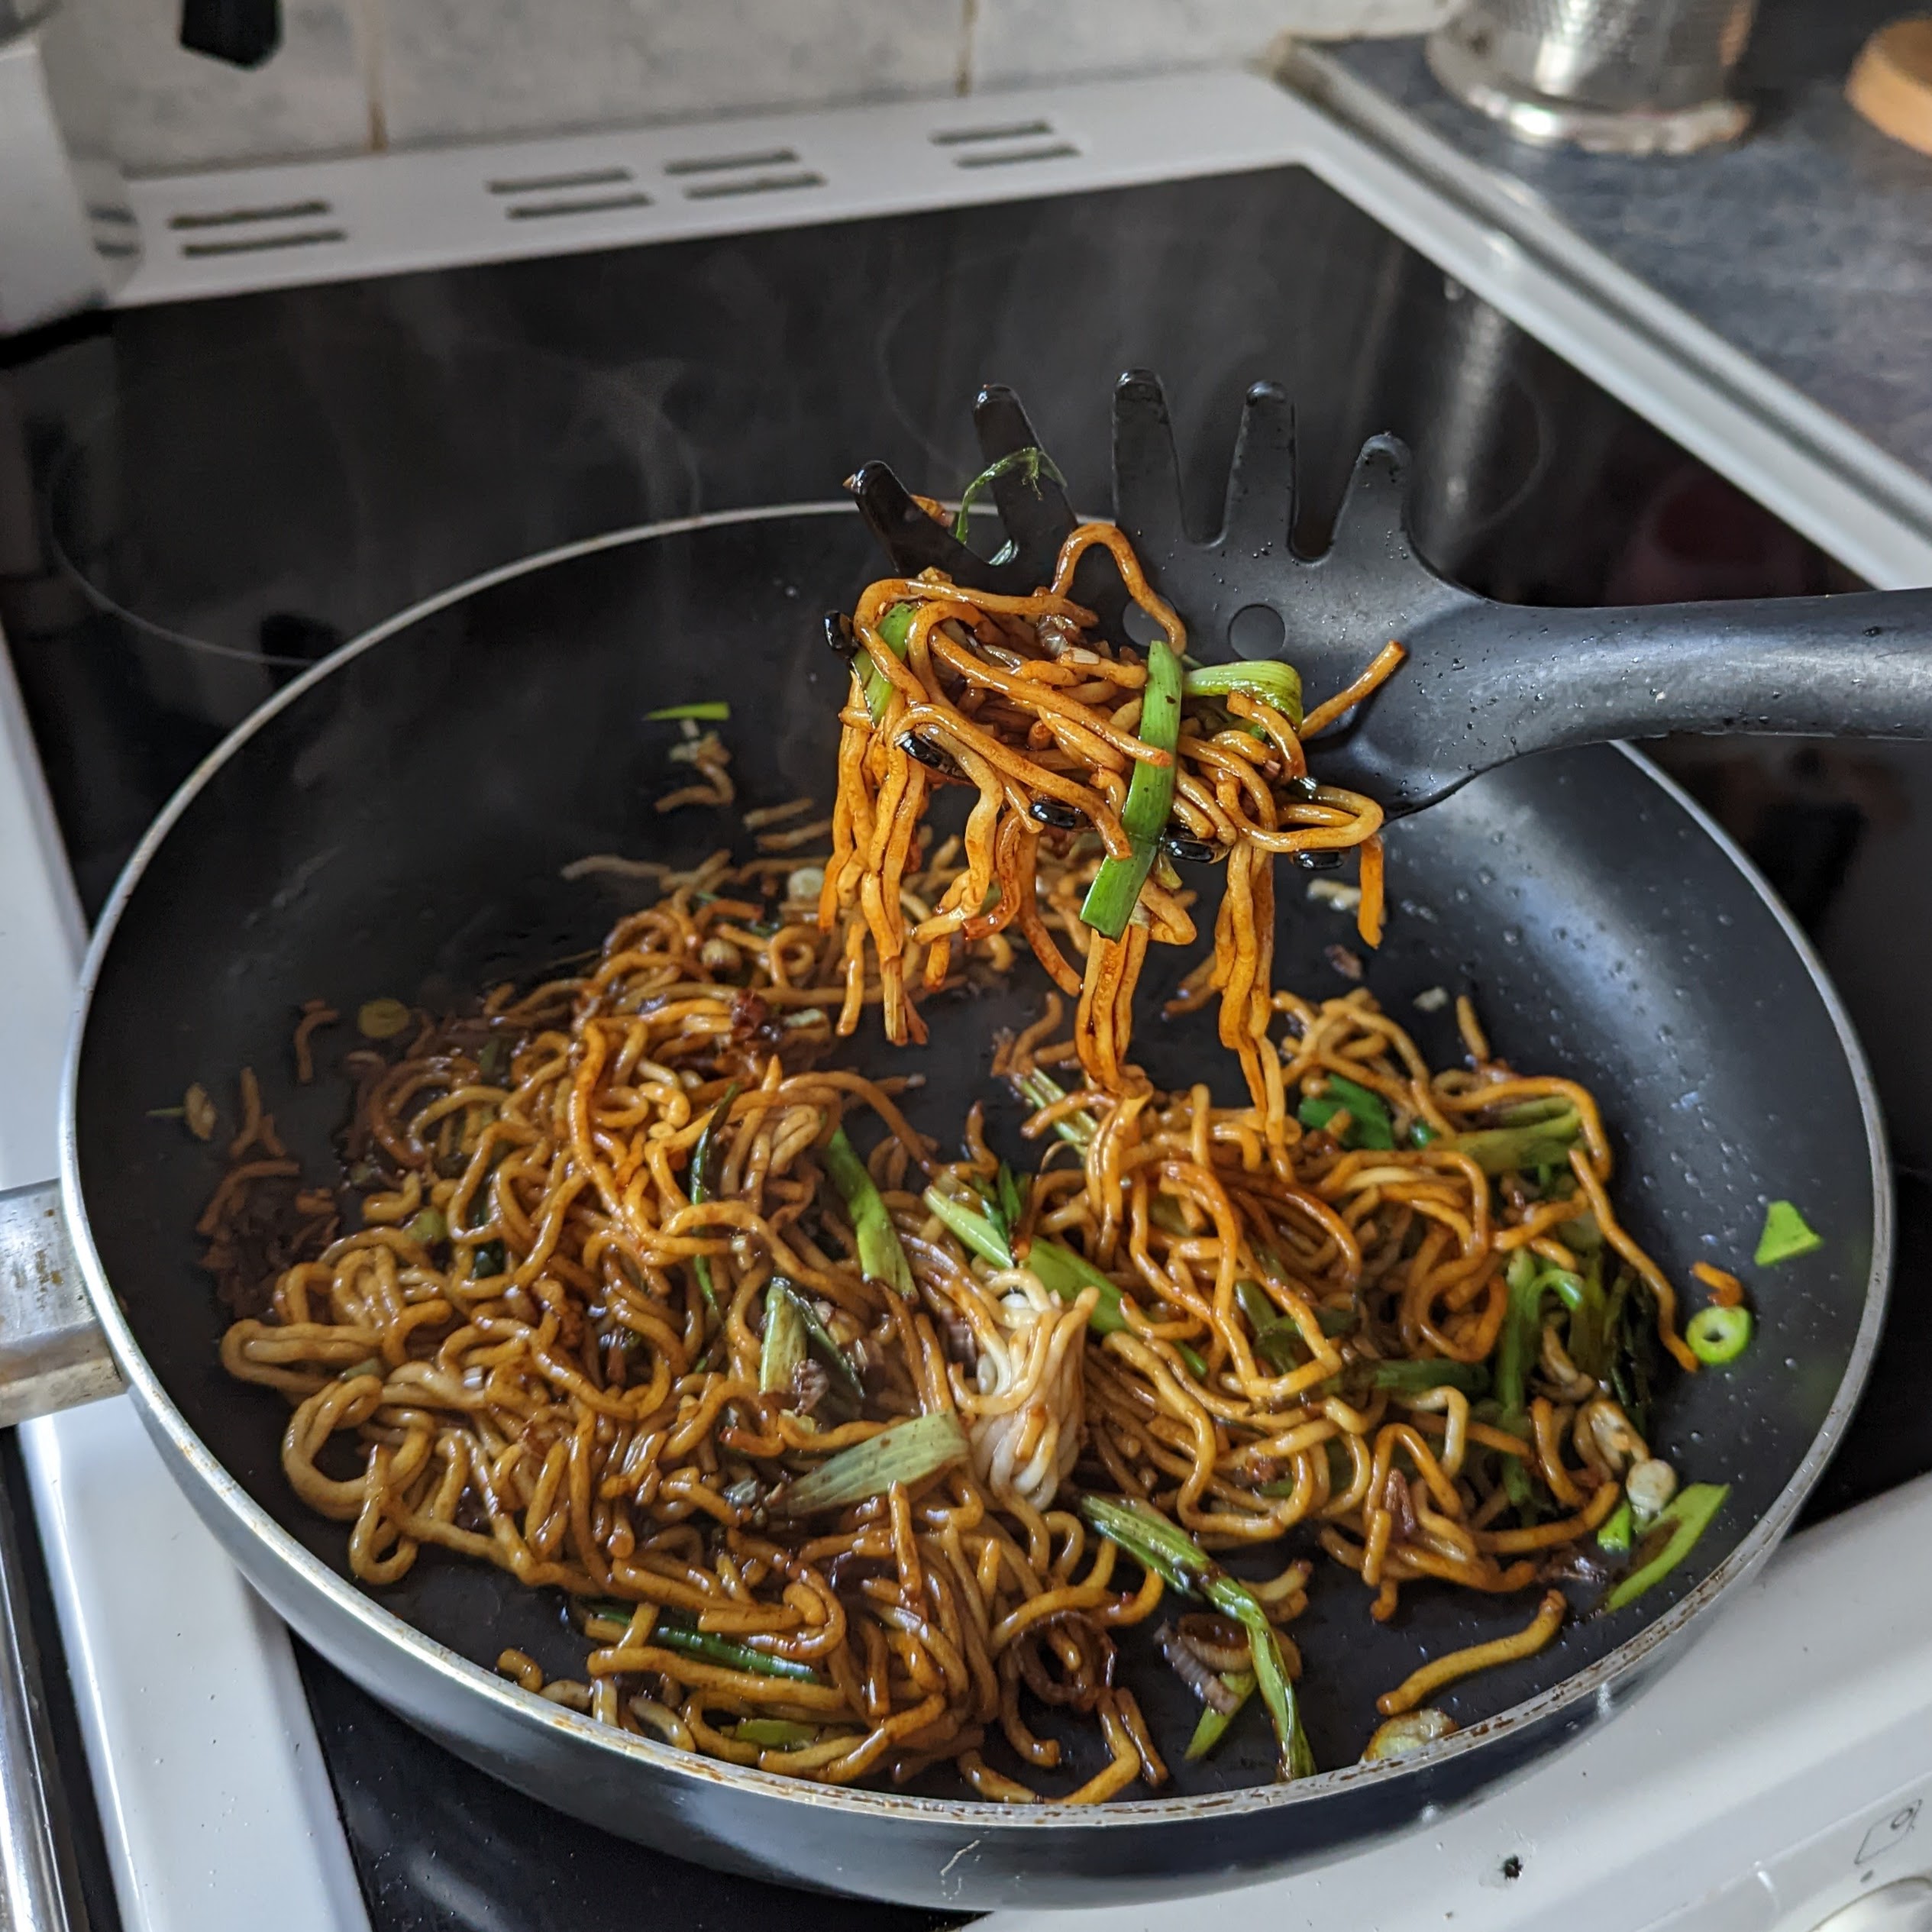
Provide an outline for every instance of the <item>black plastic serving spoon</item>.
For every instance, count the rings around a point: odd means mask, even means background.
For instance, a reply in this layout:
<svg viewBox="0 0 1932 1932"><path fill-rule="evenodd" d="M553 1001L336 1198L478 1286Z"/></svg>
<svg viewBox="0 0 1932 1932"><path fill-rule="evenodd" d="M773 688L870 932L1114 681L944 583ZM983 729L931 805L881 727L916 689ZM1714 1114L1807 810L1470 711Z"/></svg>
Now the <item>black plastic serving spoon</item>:
<svg viewBox="0 0 1932 1932"><path fill-rule="evenodd" d="M1131 370L1114 390L1113 450L1116 515L1151 581L1187 624L1191 653L1203 661L1282 656L1296 665L1311 704L1348 686L1391 639L1409 654L1392 677L1307 748L1313 774L1374 796L1394 818L1436 802L1485 770L1534 751L1672 732L1932 738L1932 589L1623 608L1544 609L1493 603L1441 577L1416 553L1407 519L1410 453L1397 438L1378 435L1362 450L1327 553L1304 559L1290 547L1295 487L1292 405L1280 386L1257 383L1247 393L1219 535L1203 542L1187 535L1171 426L1158 377ZM981 557L922 511L886 464L871 462L850 480L861 511L897 568L908 576L932 566L971 587L1024 593L1050 580L1061 543L1076 519L1047 467L1013 464L992 477L991 494L1011 541L994 560ZM988 464L1037 444L1014 392L990 385L975 399L975 424ZM1126 620L1122 592L1092 555L1074 589L1116 633Z"/></svg>

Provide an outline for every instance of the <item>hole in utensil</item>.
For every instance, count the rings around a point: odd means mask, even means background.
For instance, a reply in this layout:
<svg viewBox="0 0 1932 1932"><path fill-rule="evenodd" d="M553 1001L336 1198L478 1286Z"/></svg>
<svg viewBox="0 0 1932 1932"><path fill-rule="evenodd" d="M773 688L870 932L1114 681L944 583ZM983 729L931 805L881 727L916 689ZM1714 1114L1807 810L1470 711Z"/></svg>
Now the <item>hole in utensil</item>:
<svg viewBox="0 0 1932 1932"><path fill-rule="evenodd" d="M1228 641L1237 656L1246 660L1278 656L1285 638L1285 626L1282 618L1272 606L1258 603L1245 606L1234 615L1228 625Z"/></svg>
<svg viewBox="0 0 1932 1932"><path fill-rule="evenodd" d="M1130 640L1136 645L1144 648L1163 634L1159 625L1150 614L1137 604L1129 603L1123 617L1123 626Z"/></svg>

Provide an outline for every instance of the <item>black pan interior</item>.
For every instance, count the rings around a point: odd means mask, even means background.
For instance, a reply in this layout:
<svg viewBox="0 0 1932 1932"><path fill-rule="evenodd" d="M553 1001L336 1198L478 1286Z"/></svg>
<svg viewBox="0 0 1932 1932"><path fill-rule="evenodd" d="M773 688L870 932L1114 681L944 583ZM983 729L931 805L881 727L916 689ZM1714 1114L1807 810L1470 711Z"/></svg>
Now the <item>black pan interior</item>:
<svg viewBox="0 0 1932 1932"><path fill-rule="evenodd" d="M590 851L691 859L741 835L734 820L706 809L654 815L677 728L643 721L654 706L724 696L745 805L812 793L827 802L843 668L822 643L821 612L849 600L875 567L855 517L788 515L619 543L486 586L408 624L298 695L215 769L152 857L126 906L99 975L80 1068L78 1152L92 1233L140 1346L192 1428L289 1534L340 1570L345 1530L298 1507L279 1473L281 1400L227 1380L215 1359L224 1317L197 1266L191 1226L220 1172L220 1152L149 1116L200 1081L233 1113L234 1071L252 1064L291 1142L321 1174L343 1091L293 1085L289 1038L297 1004L319 993L345 1010L380 993L437 1005L593 945L636 890L561 879L561 867ZM1769 1196L1795 1200L1826 1238L1819 1253L1753 1277L1760 1334L1737 1365L1678 1384L1664 1401L1659 1446L1688 1478L1730 1481L1732 1497L1690 1564L1636 1609L1575 1622L1541 1659L1472 1679L1440 1700L1465 1724L1494 1716L1603 1656L1706 1574L1736 1545L1794 1473L1840 1386L1865 1306L1874 1224L1873 1181L1859 1094L1825 999L1772 910L1686 809L1629 758L1607 748L1530 761L1494 774L1395 831L1390 848L1393 919L1367 982L1439 1065L1455 1053L1451 1019L1413 1008L1426 988L1475 993L1500 1050L1524 1070L1565 1070L1594 1088L1617 1139L1623 1218L1677 1280L1695 1259L1747 1264ZM1308 1725L1323 1764L1352 1762L1374 1724L1373 1700L1428 1655L1520 1625L1530 1603L1411 1588L1391 1628L1371 1623L1363 1591L1318 1556L1317 1588L1300 1626ZM511 1643L573 1675L581 1654L551 1594L525 1592L502 1574L428 1553L382 1600L399 1616L485 1665ZM938 1010L913 1117L950 1144L971 1098L985 1097L991 1030L1035 1013L1043 981L1032 973ZM1280 978L1314 994L1345 990L1325 949L1356 945L1349 921L1304 900L1284 873ZM1234 1083L1207 1018L1164 1026L1147 997L1136 1047L1157 1081ZM1265 1728L1252 1710L1205 1766L1169 1758L1182 1790L1262 1781L1268 1770ZM1159 1735L1178 1746L1193 1707L1163 1668L1131 1665ZM869 1039L856 1052L868 1068L909 1065Z"/></svg>

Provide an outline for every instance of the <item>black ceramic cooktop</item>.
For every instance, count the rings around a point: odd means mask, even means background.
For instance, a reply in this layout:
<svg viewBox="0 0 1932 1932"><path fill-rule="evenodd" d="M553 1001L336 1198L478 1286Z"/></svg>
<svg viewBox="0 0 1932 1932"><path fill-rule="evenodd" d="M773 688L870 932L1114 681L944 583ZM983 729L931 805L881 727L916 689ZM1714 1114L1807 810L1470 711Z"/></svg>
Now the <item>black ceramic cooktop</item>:
<svg viewBox="0 0 1932 1932"><path fill-rule="evenodd" d="M1835 581L1824 560L1310 176L1287 170L999 206L327 286L95 317L0 351L0 612L83 897L95 908L147 822L184 774L250 708L341 640L478 572L606 530L735 506L828 499L861 459L884 456L917 487L953 494L976 466L968 409L981 380L1016 384L1083 504L1105 508L1109 389L1122 368L1152 366L1166 378L1197 524L1212 524L1243 387L1267 376L1297 397L1303 547L1319 546L1359 443L1392 428L1419 450L1418 537L1433 561L1494 596L1560 603L1805 590ZM917 1912L790 1895L677 1864L550 1814L448 1758L306 1653L303 1676L376 1932L613 1932L659 1917L702 1932L764 1911L848 1931L938 1923ZM1842 923L1855 1011L1892 1036L1915 951L1873 963L1857 923L1872 868L1923 867L1914 798L1929 793L1908 751L1857 757L1741 744L1682 751L1683 775L1730 820L1827 951ZM1819 1507L1837 1508L1932 1465L1923 1389L1932 1337L1897 1331ZM1880 1065L1908 1163L1921 1162L1911 1039ZM1905 1278L1919 1278L1932 1215L1907 1181Z"/></svg>

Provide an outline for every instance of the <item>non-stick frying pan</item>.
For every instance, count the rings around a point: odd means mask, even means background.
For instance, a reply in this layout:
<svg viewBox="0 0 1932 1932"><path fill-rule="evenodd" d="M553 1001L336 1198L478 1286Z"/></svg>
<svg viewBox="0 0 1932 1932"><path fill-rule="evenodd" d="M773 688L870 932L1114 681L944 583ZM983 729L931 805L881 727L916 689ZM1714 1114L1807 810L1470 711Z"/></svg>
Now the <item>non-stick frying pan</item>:
<svg viewBox="0 0 1932 1932"><path fill-rule="evenodd" d="M1392 1628L1371 1624L1359 1588L1321 1574L1301 1624L1308 1721L1325 1775L1288 1786L1268 1782L1265 1727L1244 1730L1161 1797L1088 1810L998 1808L953 1794L828 1790L677 1753L528 1696L488 1668L512 1644L561 1671L581 1662L554 1598L428 1550L400 1585L371 1593L347 1579L342 1530L297 1505L277 1462L285 1406L220 1371L218 1308L189 1231L218 1172L219 1154L148 1113L256 1066L285 1132L321 1172L342 1096L292 1084L287 1045L296 1005L318 994L345 1008L385 993L433 1005L592 946L625 903L608 881L564 881L561 868L591 851L694 858L734 837L735 821L702 809L654 816L675 728L645 722L654 706L723 696L745 803L829 793L843 665L815 640L824 608L849 599L874 570L870 539L846 506L738 514L623 533L521 565L439 598L345 648L250 722L193 777L144 843L110 906L90 958L66 1099L62 1195L80 1268L122 1373L171 1469L227 1549L280 1614L338 1667L454 1749L548 1804L684 1856L793 1882L948 1907L1100 1901L1216 1885L1320 1857L1459 1799L1610 1714L1771 1549L1827 1457L1856 1396L1877 1335L1888 1258L1890 1184L1869 1078L1841 1009L1801 938L1725 838L1639 757L1604 746L1530 760L1491 774L1392 833L1391 932L1368 983L1439 1063L1455 1052L1445 1023L1413 1004L1430 987L1474 992L1501 1052L1524 1068L1563 1068L1593 1086L1617 1134L1621 1212L1669 1271L1749 1257L1769 1196L1793 1200L1826 1237L1821 1250L1756 1279L1759 1339L1733 1367L1678 1383L1663 1402L1661 1448L1688 1475L1731 1482L1730 1500L1688 1564L1636 1607L1574 1622L1542 1656L1459 1685L1443 1699L1464 1728L1420 1757L1358 1767L1375 1698L1428 1654L1520 1624L1525 1606L1411 1590ZM912 1057L863 1041L862 1061L926 1073L914 1117L949 1141L987 1077L993 1027L1036 1010L1041 984L1026 974L930 1011L935 1046ZM1349 930L1320 906L1291 900L1284 911L1280 977L1313 992L1342 990L1323 951ZM1167 1026L1149 1017L1136 1044L1155 1081L1180 1083L1220 1062L1210 1019ZM1144 1658L1127 1662L1161 1739L1184 1736L1186 1693Z"/></svg>

